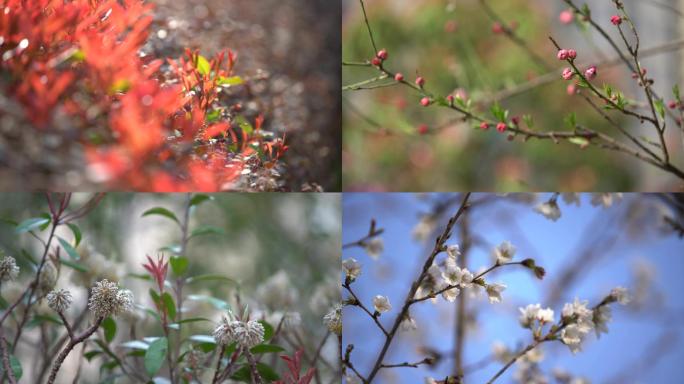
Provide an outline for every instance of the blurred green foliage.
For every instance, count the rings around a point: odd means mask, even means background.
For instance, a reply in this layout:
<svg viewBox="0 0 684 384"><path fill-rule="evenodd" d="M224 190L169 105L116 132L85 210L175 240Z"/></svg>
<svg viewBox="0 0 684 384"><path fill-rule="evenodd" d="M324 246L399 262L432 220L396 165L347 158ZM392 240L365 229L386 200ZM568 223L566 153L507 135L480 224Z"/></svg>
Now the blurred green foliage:
<svg viewBox="0 0 684 384"><path fill-rule="evenodd" d="M345 190L441 191L448 190L625 190L634 187L636 174L624 165L635 163L622 155L593 148L581 149L574 144L535 140L510 142L492 128L484 132L469 123L446 124L460 117L458 113L434 105L428 108L420 107L418 94L405 87L387 87L374 90L345 91L343 104L344 178ZM387 69L404 74L407 81L414 81L417 72L426 79L426 90L444 96L462 88L475 103L503 90L547 72L533 61L524 51L504 36L492 33L492 22L477 1L461 1L427 0L410 4L387 0L377 0L365 4L378 47L388 49ZM564 130L563 118L573 111L577 113L578 123L613 134L614 130L579 97L566 95L567 83L561 80L559 71L558 81L501 101L502 106L510 110L512 116L533 115L535 130ZM547 7L536 7L534 2L514 0L503 2L490 2L496 13L508 23L516 23L516 32L553 69L559 67L554 48L547 38L558 23L556 14L550 19ZM343 20L343 60L355 62L371 59L373 51L358 1L348 1ZM351 84L376 76L378 71L367 67L343 66L343 84ZM416 128L426 123L433 133L419 136ZM479 111L488 111L488 105L481 105Z"/></svg>

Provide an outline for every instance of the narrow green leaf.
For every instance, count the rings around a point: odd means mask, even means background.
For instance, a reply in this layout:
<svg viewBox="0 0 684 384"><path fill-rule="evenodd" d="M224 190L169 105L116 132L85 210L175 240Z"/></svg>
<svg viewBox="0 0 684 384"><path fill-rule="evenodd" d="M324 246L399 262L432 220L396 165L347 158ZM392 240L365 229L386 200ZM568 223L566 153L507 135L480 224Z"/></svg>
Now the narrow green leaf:
<svg viewBox="0 0 684 384"><path fill-rule="evenodd" d="M86 273L90 271L89 270L86 266L84 266L75 262L69 261L70 260L64 258L60 258L60 263L78 271Z"/></svg>
<svg viewBox="0 0 684 384"><path fill-rule="evenodd" d="M206 281L216 281L218 280L236 284L238 283L234 280L225 276L217 274L202 274L204 275L200 275L189 277L185 282L190 283Z"/></svg>
<svg viewBox="0 0 684 384"><path fill-rule="evenodd" d="M18 233L25 233L33 230L50 223L50 219L43 217L39 217L35 218L31 218L26 220L22 222L16 227L15 232Z"/></svg>
<svg viewBox="0 0 684 384"><path fill-rule="evenodd" d="M146 350L149 348L149 344L139 340L131 340L133 341L129 341L119 344L119 346L126 348L134 349L139 350Z"/></svg>
<svg viewBox="0 0 684 384"><path fill-rule="evenodd" d="M178 224L180 225L180 223L175 214L169 210L165 208L161 207L156 207L149 209L142 214L141 217L143 217L151 215L158 215L166 217L174 221Z"/></svg>
<svg viewBox="0 0 684 384"><path fill-rule="evenodd" d="M149 376L154 376L159 370L162 366L167 353L168 347L168 342L165 337L161 337L151 343L145 353L144 360L144 366L146 371Z"/></svg>
<svg viewBox="0 0 684 384"><path fill-rule="evenodd" d="M105 340L109 343L113 340L116 335L117 329L117 325L115 321L110 317L108 317L102 322L101 326L104 330L105 338Z"/></svg>
<svg viewBox="0 0 684 384"><path fill-rule="evenodd" d="M76 261L80 260L80 256L78 252L76 250L69 242L62 238L58 236L57 237L58 241L62 247L67 253L71 259Z"/></svg>
<svg viewBox="0 0 684 384"><path fill-rule="evenodd" d="M204 202L208 200L214 200L214 197L210 195L202 194L196 194L194 195L193 195L190 202L190 206L197 206Z"/></svg>
<svg viewBox="0 0 684 384"><path fill-rule="evenodd" d="M227 86L231 86L243 84L243 82L244 82L242 78L238 76L226 77L221 76L218 81L218 85Z"/></svg>
<svg viewBox="0 0 684 384"><path fill-rule="evenodd" d="M655 108L659 115L661 119L664 119L665 115L665 108L664 103L662 99L656 99L655 98L654 103Z"/></svg>
<svg viewBox="0 0 684 384"><path fill-rule="evenodd" d="M76 224L72 223L67 223L67 225L70 229L74 235L75 243L74 247L78 247L82 239L82 234L79 227Z"/></svg>
<svg viewBox="0 0 684 384"><path fill-rule="evenodd" d="M275 371L275 370L268 365L264 364L265 363L258 362L257 365L257 370L259 374L260 374L262 378L268 381L272 381L279 380L279 376Z"/></svg>
<svg viewBox="0 0 684 384"><path fill-rule="evenodd" d="M235 120L238 125L246 135L250 135L253 131L254 129L252 125L243 116L239 115L235 118Z"/></svg>
<svg viewBox="0 0 684 384"><path fill-rule="evenodd" d="M162 300L167 313L169 317L169 319L174 319L176 315L176 308L174 300L172 296L168 292L164 292L161 297Z"/></svg>
<svg viewBox="0 0 684 384"><path fill-rule="evenodd" d="M192 301L197 301L206 302L210 304L216 308L220 310L230 310L230 305L226 302L222 300L210 296L202 295L188 295L188 299Z"/></svg>
<svg viewBox="0 0 684 384"><path fill-rule="evenodd" d="M214 234L220 235L225 234L224 230L222 228L206 225L208 226L201 226L193 230L189 238L192 238L205 235Z"/></svg>
<svg viewBox="0 0 684 384"><path fill-rule="evenodd" d="M209 74L211 69L209 63L207 59L201 55L197 55L197 59L196 60L195 65L200 74L205 75Z"/></svg>
<svg viewBox="0 0 684 384"><path fill-rule="evenodd" d="M215 344L216 342L213 336L207 335L193 335L188 339L194 342L205 343Z"/></svg>

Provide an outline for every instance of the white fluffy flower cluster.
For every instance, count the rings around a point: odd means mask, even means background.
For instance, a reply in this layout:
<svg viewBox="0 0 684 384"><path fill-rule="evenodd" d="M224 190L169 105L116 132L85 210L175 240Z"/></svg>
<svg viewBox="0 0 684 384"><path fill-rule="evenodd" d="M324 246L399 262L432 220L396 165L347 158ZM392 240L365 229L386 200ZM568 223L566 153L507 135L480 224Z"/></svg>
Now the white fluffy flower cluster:
<svg viewBox="0 0 684 384"><path fill-rule="evenodd" d="M525 308L519 307L520 314L519 321L522 327L532 329L536 322L541 326L545 324L549 324L554 322L554 311L549 308L542 309L540 304L529 304Z"/></svg>
<svg viewBox="0 0 684 384"><path fill-rule="evenodd" d="M16 261L13 257L9 256L4 256L0 262L0 282L4 282L14 280L18 275L20 270L18 266L16 265Z"/></svg>
<svg viewBox="0 0 684 384"><path fill-rule="evenodd" d="M231 319L224 316L219 324L215 329L213 333L213 336L217 343L223 345L227 345L236 342L241 346L247 348L251 348L263 342L264 340L265 329L261 323L255 320L250 320L246 322Z"/></svg>
<svg viewBox="0 0 684 384"><path fill-rule="evenodd" d="M594 311L587 307L587 301L580 301L576 297L574 302L565 304L562 310L562 316L565 321L570 323L561 332L561 340L575 353L581 349L581 344L587 334L594 329Z"/></svg>
<svg viewBox="0 0 684 384"><path fill-rule="evenodd" d="M62 313L68 309L72 301L72 296L70 292L65 289L60 289L58 290L54 290L48 293L46 297L48 305L51 309L59 313Z"/></svg>
<svg viewBox="0 0 684 384"><path fill-rule="evenodd" d="M91 296L88 302L88 308L94 313L96 317L103 317L114 316L133 310L133 296L131 290L123 290L115 283L105 279L96 282L91 291Z"/></svg>
<svg viewBox="0 0 684 384"><path fill-rule="evenodd" d="M352 281L356 280L361 273L361 265L353 258L349 258L342 261L342 265L346 278Z"/></svg>
<svg viewBox="0 0 684 384"><path fill-rule="evenodd" d="M342 312L343 306L340 304L336 304L323 318L323 322L330 331L338 335L342 335Z"/></svg>

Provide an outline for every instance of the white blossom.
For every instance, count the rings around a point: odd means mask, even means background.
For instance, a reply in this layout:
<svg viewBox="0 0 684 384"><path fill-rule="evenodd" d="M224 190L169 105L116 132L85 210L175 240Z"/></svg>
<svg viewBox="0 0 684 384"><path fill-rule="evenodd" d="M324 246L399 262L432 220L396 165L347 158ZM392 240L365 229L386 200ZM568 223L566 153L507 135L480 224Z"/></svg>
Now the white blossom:
<svg viewBox="0 0 684 384"><path fill-rule="evenodd" d="M353 281L360 275L361 271L361 266L356 259L352 258L347 258L342 263L343 269L346 277Z"/></svg>
<svg viewBox="0 0 684 384"><path fill-rule="evenodd" d="M561 341L569 347L573 354L581 350L581 343L583 338L586 333L581 331L579 326L576 324L570 324L565 327L561 332Z"/></svg>
<svg viewBox="0 0 684 384"><path fill-rule="evenodd" d="M449 258L456 260L461 254L459 245L455 245L450 245L446 247L446 252Z"/></svg>
<svg viewBox="0 0 684 384"><path fill-rule="evenodd" d="M18 266L16 265L16 261L13 257L9 256L4 256L0 262L0 282L4 282L14 280L18 275L20 270Z"/></svg>
<svg viewBox="0 0 684 384"><path fill-rule="evenodd" d="M612 315L611 309L608 305L604 305L600 306L593 311L593 319L594 329L597 337L600 337L600 333L608 333L607 323L611 321Z"/></svg>
<svg viewBox="0 0 684 384"><path fill-rule="evenodd" d="M575 298L573 303L566 303L563 308L562 313L562 318L575 318L575 322L579 328L581 332L588 333L593 327L593 311L587 307L587 301L580 302L579 299Z"/></svg>
<svg viewBox="0 0 684 384"><path fill-rule="evenodd" d="M544 309L540 309L538 313L537 314L537 320L541 323L551 323L555 322L554 316L555 318L554 311L550 308L546 308Z"/></svg>
<svg viewBox="0 0 684 384"><path fill-rule="evenodd" d="M364 243L364 248L370 257L376 260L378 259L384 250L384 240L380 237L374 237Z"/></svg>
<svg viewBox="0 0 684 384"><path fill-rule="evenodd" d="M412 331L416 330L418 327L416 321L411 316L407 314L403 319L401 323L400 324L400 329L405 332Z"/></svg>
<svg viewBox="0 0 684 384"><path fill-rule="evenodd" d="M543 215L548 219L553 221L557 221L561 216L561 212L559 207L555 199L552 199L548 201L540 204L535 207L535 211Z"/></svg>
<svg viewBox="0 0 684 384"><path fill-rule="evenodd" d="M506 289L506 285L497 283L493 283L495 284L488 284L486 287L486 291L488 295L489 301L491 303L498 303L502 301L501 292Z"/></svg>
<svg viewBox="0 0 684 384"><path fill-rule="evenodd" d="M622 198L622 193L592 193L591 204L594 206L598 206L600 205L606 208L610 207L616 202L620 201Z"/></svg>
<svg viewBox="0 0 684 384"><path fill-rule="evenodd" d="M580 194L578 193L561 193L561 196L564 202L569 205L574 204L578 206L580 205Z"/></svg>
<svg viewBox="0 0 684 384"><path fill-rule="evenodd" d="M627 305L630 301L631 299L626 288L618 286L612 289L610 295L617 302L622 305Z"/></svg>
<svg viewBox="0 0 684 384"><path fill-rule="evenodd" d="M510 359L510 351L506 345L499 341L495 341L492 346L492 354L495 360L502 363L507 363Z"/></svg>
<svg viewBox="0 0 684 384"><path fill-rule="evenodd" d="M453 303L460 293L460 289L458 288L452 288L442 292L442 297L446 300Z"/></svg>
<svg viewBox="0 0 684 384"><path fill-rule="evenodd" d="M342 335L342 312L343 306L340 304L336 304L323 318L323 322L330 331L338 335Z"/></svg>
<svg viewBox="0 0 684 384"><path fill-rule="evenodd" d="M418 299L424 298L424 297L440 290L446 286L446 282L441 278L442 271L438 266L433 264L430 267L425 277L416 291L415 298ZM436 302L434 298L432 303Z"/></svg>
<svg viewBox="0 0 684 384"><path fill-rule="evenodd" d="M508 241L504 241L494 249L494 255L496 259L497 263L502 264L511 261L516 252L516 248Z"/></svg>
<svg viewBox="0 0 684 384"><path fill-rule="evenodd" d="M435 229L436 225L436 220L433 215L423 215L420 220L413 229L412 235L415 240L419 242L425 242Z"/></svg>
<svg viewBox="0 0 684 384"><path fill-rule="evenodd" d="M376 295L373 299L374 310L380 313L384 313L390 311L392 307L390 303L388 298L386 296Z"/></svg>
<svg viewBox="0 0 684 384"><path fill-rule="evenodd" d="M531 328L533 325L541 308L539 304L529 304L524 308L520 307L519 309L520 313L519 322L522 327L527 328Z"/></svg>

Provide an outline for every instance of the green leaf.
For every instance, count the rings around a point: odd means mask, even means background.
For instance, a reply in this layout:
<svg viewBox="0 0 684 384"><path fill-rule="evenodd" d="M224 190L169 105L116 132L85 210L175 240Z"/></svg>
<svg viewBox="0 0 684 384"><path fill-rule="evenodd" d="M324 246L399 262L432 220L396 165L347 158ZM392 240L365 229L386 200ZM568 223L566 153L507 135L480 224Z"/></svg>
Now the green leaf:
<svg viewBox="0 0 684 384"><path fill-rule="evenodd" d="M179 276L185 273L187 269L189 261L186 257L180 256L173 256L169 259L169 263L171 266L172 271L174 275Z"/></svg>
<svg viewBox="0 0 684 384"><path fill-rule="evenodd" d="M205 121L209 123L217 121L220 117L221 113L221 110L217 109L215 109L210 111L206 114Z"/></svg>
<svg viewBox="0 0 684 384"><path fill-rule="evenodd" d="M207 226L201 226L193 230L189 238L197 237L199 236L213 234L221 235L225 234L224 230L221 228L213 226L205 225Z"/></svg>
<svg viewBox="0 0 684 384"><path fill-rule="evenodd" d="M102 322L101 326L104 330L105 338L105 340L109 343L113 340L116 335L117 329L117 325L115 321L110 317L108 317Z"/></svg>
<svg viewBox="0 0 684 384"><path fill-rule="evenodd" d="M188 339L194 342L205 343L216 344L216 342L213 336L207 335L193 335Z"/></svg>
<svg viewBox="0 0 684 384"><path fill-rule="evenodd" d="M680 96L680 89L678 84L677 84L673 86L672 91L673 94L676 100L678 101L681 99Z"/></svg>
<svg viewBox="0 0 684 384"><path fill-rule="evenodd" d="M579 146L582 148L584 148L588 146L590 142L586 138L578 137L573 137L567 140L571 141L570 142Z"/></svg>
<svg viewBox="0 0 684 384"><path fill-rule="evenodd" d="M217 274L202 274L204 275L199 275L190 277L186 279L186 283L190 283L206 281L216 281L218 280L236 284L238 283L234 280L225 276Z"/></svg>
<svg viewBox="0 0 684 384"><path fill-rule="evenodd" d="M239 115L235 119L238 125L246 135L250 135L253 131L254 129L252 125L243 116Z"/></svg>
<svg viewBox="0 0 684 384"><path fill-rule="evenodd" d="M67 253L71 259L76 261L80 260L80 256L79 254L76 250L69 242L62 238L58 236L57 237L57 238L59 242L62 247Z"/></svg>
<svg viewBox="0 0 684 384"><path fill-rule="evenodd" d="M264 327L264 342L268 341L273 337L274 333L274 328L270 324L265 321L261 320L257 321Z"/></svg>
<svg viewBox="0 0 684 384"><path fill-rule="evenodd" d="M159 370L163 364L165 358L167 353L168 347L168 342L165 337L161 337L151 343L145 353L144 360L144 366L146 371L149 376L154 376Z"/></svg>
<svg viewBox="0 0 684 384"><path fill-rule="evenodd" d="M531 115L527 114L526 114L522 116L522 118L524 122L527 126L529 128L533 128L534 124L533 118Z"/></svg>
<svg viewBox="0 0 684 384"><path fill-rule="evenodd" d="M273 353L282 352L286 350L282 347L278 345L272 344L260 344L250 349L250 352L254 354Z"/></svg>
<svg viewBox="0 0 684 384"><path fill-rule="evenodd" d="M129 341L119 344L119 346L126 348L134 349L139 350L145 350L149 349L149 344L139 340L131 340L133 341Z"/></svg>
<svg viewBox="0 0 684 384"><path fill-rule="evenodd" d="M120 79L118 80L117 80L110 86L109 91L110 94L120 93L124 93L129 90L131 86L131 82L127 79Z"/></svg>
<svg viewBox="0 0 684 384"><path fill-rule="evenodd" d="M69 58L71 60L75 62L83 62L85 59L85 55L83 51L79 49L78 49L74 51Z"/></svg>
<svg viewBox="0 0 684 384"><path fill-rule="evenodd" d="M141 217L143 217L151 215L158 215L166 217L173 220L174 221L178 224L180 225L180 223L175 214L169 210L165 208L161 207L155 207L150 209L149 209L142 214Z"/></svg>
<svg viewBox="0 0 684 384"><path fill-rule="evenodd" d="M662 99L655 99L654 102L655 109L656 109L662 120L665 116L665 108L664 103Z"/></svg>
<svg viewBox="0 0 684 384"><path fill-rule="evenodd" d="M575 129L577 125L576 120L576 114L577 113L573 112L569 114L564 118L564 122L567 128L573 130Z"/></svg>
<svg viewBox="0 0 684 384"><path fill-rule="evenodd" d="M178 322L177 323L177 324L181 324L197 322L212 322L212 320L205 318L195 317L197 318L190 318L184 319Z"/></svg>
<svg viewBox="0 0 684 384"><path fill-rule="evenodd" d="M203 194L196 194L194 195L193 195L190 201L190 206L197 206L204 202L208 200L214 200L214 197L209 195Z"/></svg>
<svg viewBox="0 0 684 384"><path fill-rule="evenodd" d="M102 351L97 350L94 350L84 353L84 358L85 356L86 360L90 362L93 358L103 353Z"/></svg>
<svg viewBox="0 0 684 384"><path fill-rule="evenodd" d="M44 217L39 217L35 218L31 218L26 220L22 222L16 227L15 232L18 233L24 233L29 232L42 226L50 223L52 221L48 218Z"/></svg>
<svg viewBox="0 0 684 384"><path fill-rule="evenodd" d="M197 55L195 65L197 69L200 74L205 75L209 74L211 69L208 61L205 57L201 55Z"/></svg>
<svg viewBox="0 0 684 384"><path fill-rule="evenodd" d="M497 121L504 122L506 119L507 111L506 111L500 106L498 102L497 102L491 107L490 111Z"/></svg>
<svg viewBox="0 0 684 384"><path fill-rule="evenodd" d="M180 245L168 245L170 246L165 246L158 249L159 252L169 252L178 255L180 255L181 250L182 250Z"/></svg>
<svg viewBox="0 0 684 384"><path fill-rule="evenodd" d="M258 362L260 363L257 363L257 370L263 379L267 380L268 381L274 381L279 379L280 378L278 374L269 366L263 363Z"/></svg>
<svg viewBox="0 0 684 384"><path fill-rule="evenodd" d="M78 271L86 273L89 272L89 268L75 262L69 261L70 260L64 258L60 258L60 263Z"/></svg>
<svg viewBox="0 0 684 384"><path fill-rule="evenodd" d="M173 298L168 292L164 292L161 297L162 300L167 313L170 319L174 319L176 315L176 308L175 303Z"/></svg>
<svg viewBox="0 0 684 384"><path fill-rule="evenodd" d="M74 235L75 243L74 247L78 247L82 239L82 234L79 228L76 224L71 223L67 223L67 225L70 229Z"/></svg>
<svg viewBox="0 0 684 384"><path fill-rule="evenodd" d="M242 82L244 82L242 78L238 76L226 77L220 76L218 80L218 85L229 86L239 85L244 83Z"/></svg>

